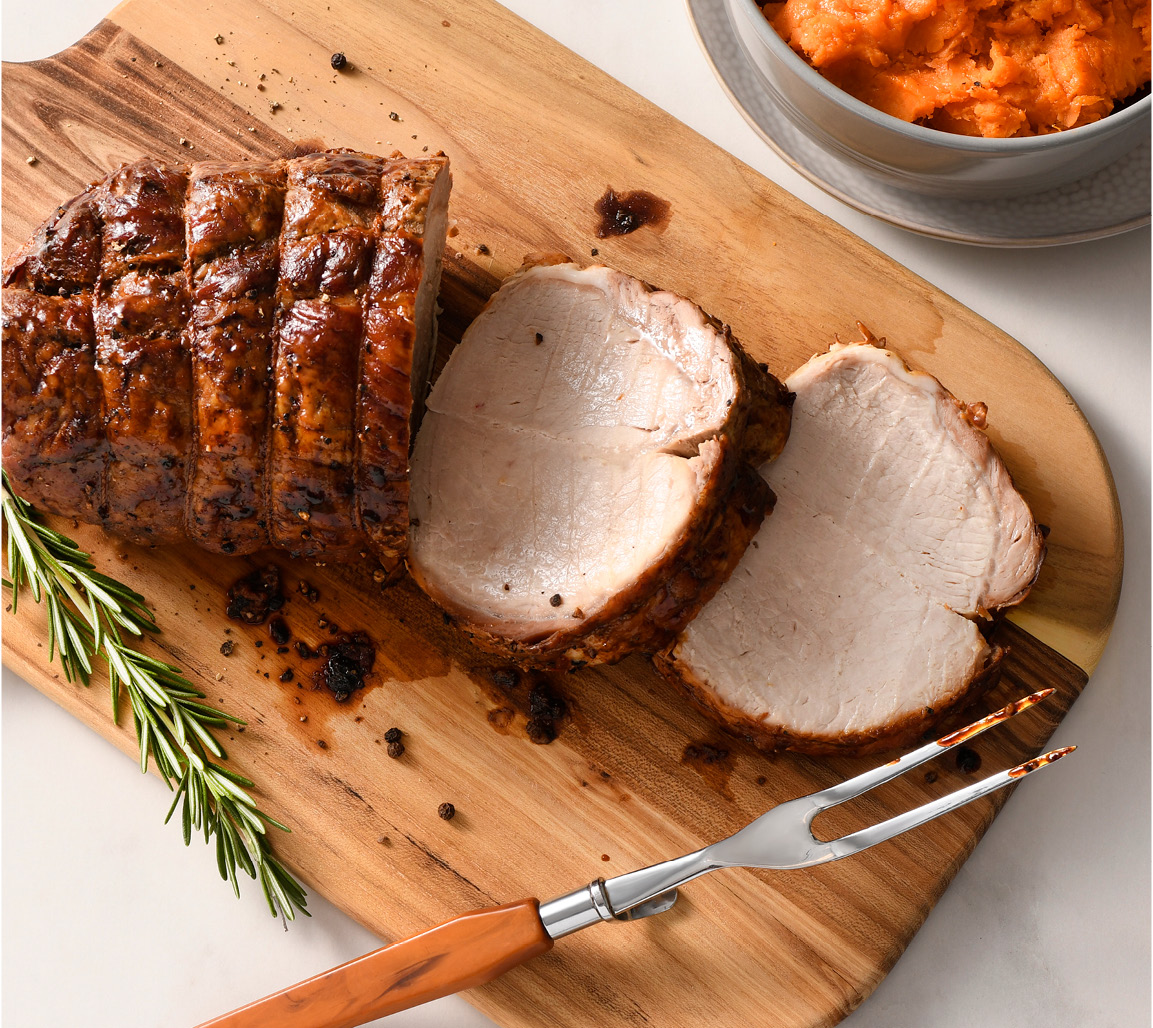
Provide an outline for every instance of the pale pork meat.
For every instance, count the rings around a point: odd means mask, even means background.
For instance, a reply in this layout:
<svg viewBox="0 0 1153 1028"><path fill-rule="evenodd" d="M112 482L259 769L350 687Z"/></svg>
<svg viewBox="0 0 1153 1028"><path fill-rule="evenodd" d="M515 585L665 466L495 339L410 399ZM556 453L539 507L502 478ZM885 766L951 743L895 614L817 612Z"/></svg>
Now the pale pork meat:
<svg viewBox="0 0 1153 1028"><path fill-rule="evenodd" d="M834 346L789 377L786 384L796 395L792 434L783 456L761 471L779 499L772 518L758 534L729 580L657 663L664 673L687 687L704 706L763 747L818 752L841 750L865 752L910 741L994 679L1001 651L987 643L979 628L988 614L1022 600L1038 574L1044 552L1041 531L983 430L984 409L962 405L931 376L912 372L890 351L865 343Z"/></svg>
<svg viewBox="0 0 1153 1028"><path fill-rule="evenodd" d="M778 382L743 353L726 331L686 300L604 267L535 266L509 279L469 329L433 389L413 456L409 566L418 583L480 644L524 663L564 667L615 660L634 650L652 650L670 640L726 577L771 504L771 492L751 469L778 454L788 432L789 398Z"/></svg>

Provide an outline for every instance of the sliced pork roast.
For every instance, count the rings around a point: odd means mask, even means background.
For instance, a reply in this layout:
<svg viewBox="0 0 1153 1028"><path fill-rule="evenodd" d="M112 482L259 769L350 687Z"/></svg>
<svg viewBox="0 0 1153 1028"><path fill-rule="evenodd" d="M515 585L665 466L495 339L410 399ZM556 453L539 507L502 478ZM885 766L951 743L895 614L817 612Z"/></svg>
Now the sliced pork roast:
<svg viewBox="0 0 1153 1028"><path fill-rule="evenodd" d="M728 333L687 300L607 268L558 264L525 269L504 284L466 333L432 390L412 460L412 515L408 567L419 583L480 645L526 664L560 667L614 661L635 650L651 651L668 643L726 579L772 503L771 492L753 469L778 455L788 434L790 398L777 380L745 354Z"/></svg>
<svg viewBox="0 0 1153 1028"><path fill-rule="evenodd" d="M435 313L450 185L447 157L386 159L347 151L328 151L286 160L177 166L145 159L123 167L61 207L5 265L3 300L3 464L18 492L46 511L77 516L144 545L189 540L218 553L247 553L271 545L321 560L372 551L389 568L400 565L408 533L408 457L436 342Z"/></svg>
<svg viewBox="0 0 1153 1028"><path fill-rule="evenodd" d="M983 431L984 407L966 407L927 374L911 372L894 353L866 343L834 346L789 377L786 384L796 395L791 439L780 460L760 470L778 498L774 514L757 536L731 577L667 652L657 658L657 666L730 727L765 748L787 748L805 752L872 751L909 742L995 679L1001 651L985 642L979 627L985 616L1023 600L1039 572L1044 550L1039 528Z"/></svg>

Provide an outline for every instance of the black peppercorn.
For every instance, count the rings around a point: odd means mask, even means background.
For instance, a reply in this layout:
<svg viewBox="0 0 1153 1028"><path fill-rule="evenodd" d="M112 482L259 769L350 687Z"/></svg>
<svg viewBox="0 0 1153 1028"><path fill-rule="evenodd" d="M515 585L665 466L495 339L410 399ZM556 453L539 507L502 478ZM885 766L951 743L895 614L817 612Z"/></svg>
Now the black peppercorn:
<svg viewBox="0 0 1153 1028"><path fill-rule="evenodd" d="M562 605L563 601L562 596L558 593L550 597L549 601L550 605L554 607L558 607Z"/></svg>
<svg viewBox="0 0 1153 1028"><path fill-rule="evenodd" d="M438 810L439 817L446 821L450 820L454 817L456 812L453 803L445 802L439 805Z"/></svg>
<svg viewBox="0 0 1153 1028"><path fill-rule="evenodd" d="M399 742L403 734L399 728L393 727L386 732L384 736L386 742L389 743Z"/></svg>
<svg viewBox="0 0 1153 1028"><path fill-rule="evenodd" d="M347 58L343 52L337 52L332 55L330 61L332 69L339 71L347 66Z"/></svg>
<svg viewBox="0 0 1153 1028"><path fill-rule="evenodd" d="M234 644L232 640L226 640L220 647L220 652L222 655L229 656L233 652Z"/></svg>
<svg viewBox="0 0 1153 1028"><path fill-rule="evenodd" d="M397 740L388 742L386 750L388 756L395 759L401 757L405 751L405 747L402 741Z"/></svg>

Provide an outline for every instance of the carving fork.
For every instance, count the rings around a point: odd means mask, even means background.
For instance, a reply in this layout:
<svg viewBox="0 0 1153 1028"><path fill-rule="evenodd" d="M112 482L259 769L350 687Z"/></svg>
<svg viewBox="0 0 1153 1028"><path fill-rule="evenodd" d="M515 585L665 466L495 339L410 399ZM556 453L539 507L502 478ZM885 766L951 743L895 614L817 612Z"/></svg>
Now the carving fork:
<svg viewBox="0 0 1153 1028"><path fill-rule="evenodd" d="M1013 702L998 711L888 763L819 792L781 803L731 836L692 853L606 880L598 878L587 886L543 903L530 899L464 914L418 935L397 942L203 1024L200 1028L347 1028L490 981L514 967L550 949L555 940L602 921L630 920L662 913L674 905L679 887L706 873L720 868L745 867L785 870L815 866L858 853L1012 783L1074 751L1074 746L1057 749L877 824L828 842L815 839L810 828L816 814L856 797L966 741L1049 696L1054 690L1045 689Z"/></svg>

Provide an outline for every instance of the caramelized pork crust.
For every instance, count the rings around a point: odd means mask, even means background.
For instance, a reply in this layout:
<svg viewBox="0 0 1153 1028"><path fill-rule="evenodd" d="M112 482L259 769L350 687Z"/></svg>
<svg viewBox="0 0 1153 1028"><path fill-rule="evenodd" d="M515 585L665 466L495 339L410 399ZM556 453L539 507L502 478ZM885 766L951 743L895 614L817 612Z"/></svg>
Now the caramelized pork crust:
<svg viewBox="0 0 1153 1028"><path fill-rule="evenodd" d="M411 432L423 401L435 340L435 312L451 180L444 155L414 161L329 150L289 160L178 166L145 159L122 167L60 207L5 264L3 303L3 461L17 491L47 511L75 515L144 545L187 539L220 553L246 553L270 545L321 560L372 551L392 569L402 558L408 527L408 466Z"/></svg>

